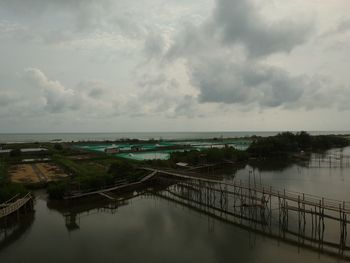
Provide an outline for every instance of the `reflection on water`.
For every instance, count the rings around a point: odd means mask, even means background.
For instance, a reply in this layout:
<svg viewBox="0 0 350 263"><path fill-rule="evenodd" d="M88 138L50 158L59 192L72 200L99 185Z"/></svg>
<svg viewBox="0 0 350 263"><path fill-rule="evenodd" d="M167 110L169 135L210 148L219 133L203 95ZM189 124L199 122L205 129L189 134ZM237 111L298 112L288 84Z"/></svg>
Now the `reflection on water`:
<svg viewBox="0 0 350 263"><path fill-rule="evenodd" d="M21 217L19 221L12 219L11 221L5 222L7 220L1 220L0 231L0 251L13 244L17 241L24 235L28 232L32 225L34 221L34 213L33 212L29 213L24 217Z"/></svg>
<svg viewBox="0 0 350 263"><path fill-rule="evenodd" d="M52 262L100 262L102 256L104 262L225 262L234 260L240 262L281 262L282 257L284 262L320 262L334 262L335 259L312 251L254 233L236 226L224 223L211 217L166 200L148 196L139 196L129 201L128 205L119 207L113 213L105 209L95 208L76 214L76 224L80 227L73 231L66 227L64 218L61 212L47 209L46 199L39 199L37 203L37 217L28 235L23 236L14 244L0 251L0 258L5 262L47 262L48 258Z"/></svg>
<svg viewBox="0 0 350 263"><path fill-rule="evenodd" d="M226 171L221 173L220 175L225 177L226 181L230 182L234 176L235 180L249 181L249 173L252 171L250 178L252 183L256 183L257 184L261 182L265 185L270 185L274 187L287 189L330 198L350 201L350 178L350 167L347 163L347 158L342 166L334 164L330 166L327 162L329 155L333 156L341 153L346 157L350 156L350 146L341 150L338 149L329 151L323 154L325 160L321 163L321 167L315 166L315 161L308 164L292 164L287 162L269 163L265 163L261 165L248 166L237 171ZM318 159L319 154L313 154L310 159L313 160Z"/></svg>
<svg viewBox="0 0 350 263"><path fill-rule="evenodd" d="M226 223L206 214L163 198L143 194L124 196L116 205L103 199L93 200L87 199L80 202L65 204L47 203L45 192L39 192L35 208L35 220L25 233L7 246L0 248L0 262L138 262L226 262L231 261L246 262L342 262L341 260L309 249L253 232L238 226ZM257 166L251 176L251 182L260 183L260 177L263 184L339 199L350 200L350 194L348 190L350 186L349 168L345 167L341 168L337 167L310 168L299 165L290 165L278 170L267 168L258 170ZM233 169L219 172L229 182L235 174L235 180L249 181L249 172L254 167L250 166L237 170ZM349 147L343 154L349 154Z"/></svg>

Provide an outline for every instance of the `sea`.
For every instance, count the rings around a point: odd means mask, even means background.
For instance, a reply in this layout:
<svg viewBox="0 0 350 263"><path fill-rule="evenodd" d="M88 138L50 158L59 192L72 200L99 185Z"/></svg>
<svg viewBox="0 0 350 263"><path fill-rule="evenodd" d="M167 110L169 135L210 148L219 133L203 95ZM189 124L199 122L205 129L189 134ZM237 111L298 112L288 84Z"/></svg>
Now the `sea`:
<svg viewBox="0 0 350 263"><path fill-rule="evenodd" d="M102 132L98 133L0 133L0 143L16 143L39 142L49 142L56 141L67 142L90 141L112 141L122 139L133 139L146 140L153 139L176 140L206 139L219 138L234 138L249 137L254 135L264 137L277 135L280 131L215 131L213 132L110 132L106 133ZM313 135L342 134L350 134L350 131L307 131Z"/></svg>

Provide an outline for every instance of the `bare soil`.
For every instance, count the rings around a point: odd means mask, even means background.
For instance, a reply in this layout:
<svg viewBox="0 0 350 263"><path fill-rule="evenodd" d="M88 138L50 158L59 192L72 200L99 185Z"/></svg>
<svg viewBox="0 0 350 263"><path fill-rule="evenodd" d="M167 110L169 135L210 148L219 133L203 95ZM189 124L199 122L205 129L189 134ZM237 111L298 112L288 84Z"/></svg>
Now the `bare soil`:
<svg viewBox="0 0 350 263"><path fill-rule="evenodd" d="M9 171L11 180L13 182L28 184L35 183L52 181L67 177L68 175L64 173L62 169L55 164L51 163L35 163L31 164L25 164L15 165L11 167Z"/></svg>

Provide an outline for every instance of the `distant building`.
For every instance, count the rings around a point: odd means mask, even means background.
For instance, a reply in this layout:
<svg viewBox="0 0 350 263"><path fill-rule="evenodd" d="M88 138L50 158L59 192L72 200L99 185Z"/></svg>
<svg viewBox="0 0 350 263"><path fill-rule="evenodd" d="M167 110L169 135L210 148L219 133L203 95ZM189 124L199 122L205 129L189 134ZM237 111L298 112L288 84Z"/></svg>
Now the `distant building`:
<svg viewBox="0 0 350 263"><path fill-rule="evenodd" d="M140 151L142 150L142 147L138 145L135 145L131 147L132 152L133 151L137 151L135 152Z"/></svg>
<svg viewBox="0 0 350 263"><path fill-rule="evenodd" d="M113 154L121 152L119 151L121 150L117 147L112 147L114 148L110 147L112 148L105 148L104 152L108 154Z"/></svg>
<svg viewBox="0 0 350 263"><path fill-rule="evenodd" d="M24 148L20 149L21 153L33 154L37 154L44 153L48 152L48 149L41 147L37 148ZM7 154L9 153L14 150L12 149L1 149L1 146L0 149L0 154Z"/></svg>
<svg viewBox="0 0 350 263"><path fill-rule="evenodd" d="M180 162L176 163L177 166L182 167L187 167L188 165L188 163Z"/></svg>

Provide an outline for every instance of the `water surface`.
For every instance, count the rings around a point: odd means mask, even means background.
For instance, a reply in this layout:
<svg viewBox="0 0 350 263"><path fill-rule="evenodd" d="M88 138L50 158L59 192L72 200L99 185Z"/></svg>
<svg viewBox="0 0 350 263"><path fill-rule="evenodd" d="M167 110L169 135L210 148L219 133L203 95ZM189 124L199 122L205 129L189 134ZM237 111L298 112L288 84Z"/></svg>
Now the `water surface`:
<svg viewBox="0 0 350 263"><path fill-rule="evenodd" d="M64 207L55 206L47 202L45 191L38 191L35 209L35 218L19 235L12 239L7 241L6 245L0 246L0 258L1 262L122 262L239 262L343 262L341 259L265 236L218 220L170 201L149 195L142 195L131 198L126 204L112 210L106 200L94 201L85 201ZM260 183L273 186L312 194L340 199L350 200L350 168L345 165L341 167L328 167L326 162L322 167L310 168L294 165L267 166L254 171L255 176L250 175L251 183ZM226 181L239 180L249 180L249 171L254 170L250 165L238 170L230 168L220 172L216 172L216 176L221 175ZM344 150L343 154L350 154L350 147Z"/></svg>

